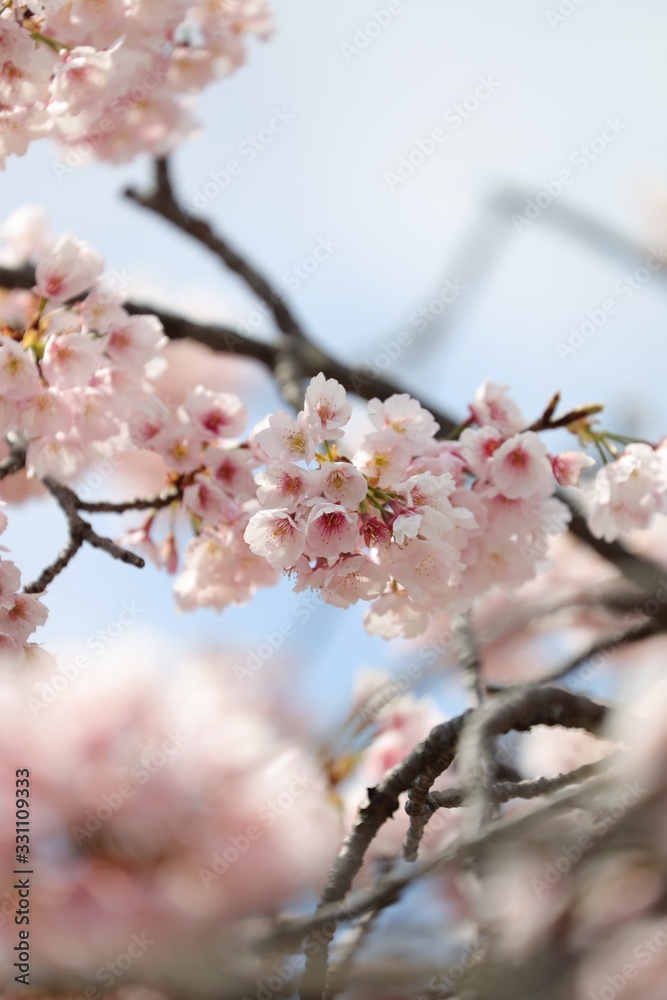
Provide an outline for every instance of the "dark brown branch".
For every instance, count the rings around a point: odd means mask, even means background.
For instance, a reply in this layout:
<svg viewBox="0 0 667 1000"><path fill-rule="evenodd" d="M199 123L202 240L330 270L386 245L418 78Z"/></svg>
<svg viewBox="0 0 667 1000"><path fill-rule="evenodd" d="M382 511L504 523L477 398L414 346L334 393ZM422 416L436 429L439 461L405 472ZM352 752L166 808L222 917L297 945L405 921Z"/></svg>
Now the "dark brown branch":
<svg viewBox="0 0 667 1000"><path fill-rule="evenodd" d="M112 502L105 501L93 502L84 501L74 495L77 509L95 513L122 513L134 510L160 509L168 506L182 496L182 489L178 487L171 487L156 496L149 498L139 498L128 501Z"/></svg>
<svg viewBox="0 0 667 1000"><path fill-rule="evenodd" d="M233 272L237 274L270 309L280 330L289 337L305 338L305 332L285 302L282 294L272 287L262 274L232 247L228 241L217 234L206 220L186 213L176 199L171 180L168 161L163 158L155 161L155 185L150 193L142 193L133 188L126 189L124 193L127 198L158 215L211 251Z"/></svg>
<svg viewBox="0 0 667 1000"><path fill-rule="evenodd" d="M0 461L0 480L1 480L19 471L25 467L26 452L24 448L13 445L11 447L10 454Z"/></svg>
<svg viewBox="0 0 667 1000"><path fill-rule="evenodd" d="M49 477L44 477L43 483L59 504L67 518L69 533L69 541L56 560L45 569L38 579L24 588L25 593L41 593L69 563L73 557L85 542L96 548L106 552L114 558L142 569L146 563L143 558L121 547L111 540L98 535L89 523L82 519L78 512L78 508L81 502L73 491Z"/></svg>

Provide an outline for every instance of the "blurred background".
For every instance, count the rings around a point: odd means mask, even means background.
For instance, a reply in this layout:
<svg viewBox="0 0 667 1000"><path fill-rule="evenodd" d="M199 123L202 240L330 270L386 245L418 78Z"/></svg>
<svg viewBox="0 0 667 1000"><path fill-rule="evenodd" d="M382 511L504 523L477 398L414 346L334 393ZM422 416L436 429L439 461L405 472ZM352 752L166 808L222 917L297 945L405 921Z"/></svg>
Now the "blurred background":
<svg viewBox="0 0 667 1000"><path fill-rule="evenodd" d="M201 134L183 144L174 158L174 178L185 206L204 213L286 293L312 337L345 362L385 367L390 344L407 331L410 343L384 372L401 386L459 415L484 377L509 384L526 416L536 416L558 388L566 406L599 400L608 404L607 424L617 431L657 437L667 424L662 345L667 299L665 271L642 266L667 248L667 137L662 126L666 13L655 1L515 0L502 5L426 0L315 5L304 0L274 0L275 33L267 44L251 40L248 65L196 99ZM178 617L174 613L170 578L149 567L140 572L85 549L49 591L50 620L37 636L52 652L78 645L116 619L125 600L141 608L136 628L158 628L174 638L216 643L240 663L286 620L297 626L281 651L261 669L278 671L280 658L289 663L292 697L325 726L348 706L353 675L363 665L389 666L402 650L366 635L361 627L362 607L345 612L324 606L301 622L289 582L259 594L251 606ZM0 191L0 216L25 203L46 206L55 232L74 231L101 252L133 297L176 308L194 317L238 324L269 338L273 326L243 286L200 248L121 198L124 185L149 182L149 164L140 159L122 168L93 164L71 169L48 143L39 142L22 159L10 158ZM27 579L37 575L65 537L61 514L51 504L30 502L14 513L5 540ZM229 377L257 419L280 403L270 380L253 362L230 364ZM609 299L613 303L591 335L591 319ZM311 257L317 245L328 247L314 271ZM234 177L225 174L230 159L241 165ZM119 520L107 519L105 530L120 532Z"/></svg>

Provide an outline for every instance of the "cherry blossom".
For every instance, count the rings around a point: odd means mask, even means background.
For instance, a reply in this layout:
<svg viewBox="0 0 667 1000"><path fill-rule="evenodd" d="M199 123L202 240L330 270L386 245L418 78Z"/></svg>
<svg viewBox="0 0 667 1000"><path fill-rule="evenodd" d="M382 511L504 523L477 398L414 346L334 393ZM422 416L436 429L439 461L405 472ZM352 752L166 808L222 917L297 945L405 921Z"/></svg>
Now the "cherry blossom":
<svg viewBox="0 0 667 1000"><path fill-rule="evenodd" d="M77 296L95 284L103 271L103 262L100 256L79 239L67 234L58 239L39 260L36 269L36 291L46 298L61 301Z"/></svg>
<svg viewBox="0 0 667 1000"><path fill-rule="evenodd" d="M184 408L201 433L203 438L237 438L245 428L247 421L247 414L245 408L238 397L230 393L216 393L199 386L189 392L184 403Z"/></svg>
<svg viewBox="0 0 667 1000"><path fill-rule="evenodd" d="M491 479L494 485L502 494L510 499L542 495L547 496L553 491L553 473L544 444L535 432L530 431L510 437L494 452L491 467Z"/></svg>
<svg viewBox="0 0 667 1000"><path fill-rule="evenodd" d="M598 471L592 490L585 492L585 502L588 509L588 519L592 532L598 537L612 542L624 531L648 527L654 514L667 512L667 449L664 445L657 449L641 442L629 445L618 459L604 466Z"/></svg>
<svg viewBox="0 0 667 1000"><path fill-rule="evenodd" d="M186 106L186 98L243 64L245 52L244 37L251 33L263 38L269 30L269 16L263 0L240 0L224 5L186 0L161 5L153 0L110 0L102 4L87 0L72 0L64 5L37 1L28 8L21 4L5 6L0 24L0 163L10 154L23 155L31 141L49 134L63 147L63 161L53 165L59 178L88 156L120 163L142 152L163 156L195 128L195 121Z"/></svg>
<svg viewBox="0 0 667 1000"><path fill-rule="evenodd" d="M269 457L288 462L310 461L314 458L315 444L307 427L304 414L300 413L295 421L286 411L278 410L268 418L267 425L257 428L254 435L254 440L261 450Z"/></svg>
<svg viewBox="0 0 667 1000"><path fill-rule="evenodd" d="M252 552L265 558L271 566L282 569L294 564L303 551L305 536L305 525L297 523L286 508L258 512L254 514L244 533L244 537Z"/></svg>
<svg viewBox="0 0 667 1000"><path fill-rule="evenodd" d="M304 410L304 423L317 443L327 440L336 440L343 436L343 426L349 421L352 411L352 406L347 400L344 388L334 379L328 379L321 373L312 379L305 395Z"/></svg>

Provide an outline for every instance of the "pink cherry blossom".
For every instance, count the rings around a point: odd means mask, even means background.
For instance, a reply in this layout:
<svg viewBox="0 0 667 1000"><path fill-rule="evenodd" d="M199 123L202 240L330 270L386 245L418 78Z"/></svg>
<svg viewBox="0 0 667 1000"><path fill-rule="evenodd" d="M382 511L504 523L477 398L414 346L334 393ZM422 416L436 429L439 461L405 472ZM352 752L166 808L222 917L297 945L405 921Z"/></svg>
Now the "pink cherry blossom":
<svg viewBox="0 0 667 1000"><path fill-rule="evenodd" d="M150 440L150 447L163 458L168 468L181 473L193 471L201 462L201 444L198 440L194 428L188 424L173 423L158 435Z"/></svg>
<svg viewBox="0 0 667 1000"><path fill-rule="evenodd" d="M411 449L408 443L388 429L369 433L354 456L354 464L367 478L382 488L387 487L405 477L411 456Z"/></svg>
<svg viewBox="0 0 667 1000"><path fill-rule="evenodd" d="M244 538L254 555L263 556L272 567L282 569L293 565L303 552L307 527L302 523L297 523L287 508L256 512L252 515L244 534Z"/></svg>
<svg viewBox="0 0 667 1000"><path fill-rule="evenodd" d="M247 413L240 399L231 393L215 392L199 386L189 392L184 403L184 407L189 417L200 432L203 438L211 439L218 438L234 438L240 436L247 422Z"/></svg>
<svg viewBox="0 0 667 1000"><path fill-rule="evenodd" d="M476 421L480 426L493 425L506 436L514 434L525 426L525 422L516 404L508 397L507 392L508 387L499 385L488 380L480 386L470 407L472 413Z"/></svg>
<svg viewBox="0 0 667 1000"><path fill-rule="evenodd" d="M255 477L255 481L257 485L257 500L266 507L282 507L292 511L296 510L298 506L311 496L315 489L315 484L319 485L318 480L312 472L290 463L276 462Z"/></svg>
<svg viewBox="0 0 667 1000"><path fill-rule="evenodd" d="M85 335L77 333L60 335L53 334L47 340L42 361L42 371L49 384L61 388L86 384L92 376L101 361L101 352L99 343Z"/></svg>
<svg viewBox="0 0 667 1000"><path fill-rule="evenodd" d="M67 430L71 424L72 414L64 399L55 389L48 389L36 393L21 402L20 409L19 424L22 432L28 437L35 437Z"/></svg>
<svg viewBox="0 0 667 1000"><path fill-rule="evenodd" d="M157 317L149 315L126 316L113 321L101 342L107 355L117 364L134 370L142 367L152 360L156 352L166 342L161 322Z"/></svg>
<svg viewBox="0 0 667 1000"><path fill-rule="evenodd" d="M239 509L230 498L227 493L206 477L200 474L195 477L195 481L183 491L183 506L190 512L203 520L206 525L215 526L223 518L227 520L233 520L239 515Z"/></svg>
<svg viewBox="0 0 667 1000"><path fill-rule="evenodd" d="M364 623L367 632L371 635L378 636L386 640L400 638L415 638L420 635L426 630L429 619L427 611L418 604L411 600L407 591L403 590L384 594L374 601L365 616Z"/></svg>
<svg viewBox="0 0 667 1000"><path fill-rule="evenodd" d="M15 594L13 600L0 606L0 630L20 642L25 642L35 629L45 623L48 613L46 608L36 596L24 594Z"/></svg>
<svg viewBox="0 0 667 1000"><path fill-rule="evenodd" d="M579 478L583 469L595 465L595 461L590 457L580 452L568 451L552 456L551 461L553 473L556 480L561 486L577 486L579 482Z"/></svg>
<svg viewBox="0 0 667 1000"><path fill-rule="evenodd" d="M539 495L547 497L553 490L553 475L551 465L544 444L535 432L529 431L510 438L494 452L491 473L492 484L505 496L511 499Z"/></svg>
<svg viewBox="0 0 667 1000"><path fill-rule="evenodd" d="M486 478L490 475L491 462L494 454L502 444L504 440L503 432L495 425L488 425L478 428L465 428L460 437L460 449L467 466L475 475Z"/></svg>
<svg viewBox="0 0 667 1000"><path fill-rule="evenodd" d="M175 583L174 592L180 610L192 610L199 607L211 607L219 611L231 604L243 604L249 601L258 587L274 585L278 576L277 571L271 566L266 558L254 554L243 539L243 522L237 526L203 532L189 541L183 556L184 568Z"/></svg>
<svg viewBox="0 0 667 1000"><path fill-rule="evenodd" d="M101 257L83 242L70 235L65 235L57 240L40 260L36 268L36 291L46 298L62 301L80 294L95 284L103 271L103 262Z"/></svg>
<svg viewBox="0 0 667 1000"><path fill-rule="evenodd" d="M438 432L439 426L431 414L416 400L412 398L407 394L395 394L383 402L376 398L371 400L368 404L370 420L378 430L390 429L412 443L418 449L422 449L427 443Z"/></svg>
<svg viewBox="0 0 667 1000"><path fill-rule="evenodd" d="M48 223L45 211L41 206L25 205L15 210L5 221L0 228L0 234L5 245L2 254L3 259L9 266L19 266L40 256L44 251L48 243Z"/></svg>
<svg viewBox="0 0 667 1000"><path fill-rule="evenodd" d="M28 446L26 456L26 467L28 476L41 479L48 476L61 480L70 478L80 471L86 460L85 450L79 440L65 433L59 432L52 436L46 436L35 439Z"/></svg>
<svg viewBox="0 0 667 1000"><path fill-rule="evenodd" d="M350 554L339 557L333 565L315 571L309 586L319 586L323 600L327 603L340 608L347 608L361 600L369 601L379 596L383 591L387 583L387 574L375 563L364 554Z"/></svg>
<svg viewBox="0 0 667 1000"><path fill-rule="evenodd" d="M19 590L21 582L21 575L19 570L11 560L0 560L0 605L5 606Z"/></svg>
<svg viewBox="0 0 667 1000"><path fill-rule="evenodd" d="M611 541L615 540L623 531L648 527L654 513L667 511L667 448L654 449L647 444L634 443L629 445L621 456L598 471L592 490L586 494L589 526L596 537Z"/></svg>
<svg viewBox="0 0 667 1000"><path fill-rule="evenodd" d="M299 414L296 420L290 416L284 411L278 410L268 418L268 426L259 428L254 435L254 439L257 444L269 457L286 462L311 461L315 451L315 444L306 425L304 414Z"/></svg>
<svg viewBox="0 0 667 1000"><path fill-rule="evenodd" d="M24 349L12 339L0 333L0 394L11 400L22 400L35 394L40 390L39 374L33 352Z"/></svg>
<svg viewBox="0 0 667 1000"><path fill-rule="evenodd" d="M252 452L248 448L238 447L209 446L205 451L204 458L212 479L218 486L231 496L235 497L240 500L246 500L255 496L256 488L253 476L253 471L258 463Z"/></svg>
<svg viewBox="0 0 667 1000"><path fill-rule="evenodd" d="M309 553L315 556L334 557L354 550L358 541L359 529L358 516L349 512L341 505L320 501L312 507L307 520L307 543Z"/></svg>
<svg viewBox="0 0 667 1000"><path fill-rule="evenodd" d="M327 500L341 505L350 510L356 510L367 494L368 484L364 475L353 465L347 462L329 462L323 464L318 475L318 485L321 493Z"/></svg>
<svg viewBox="0 0 667 1000"><path fill-rule="evenodd" d="M321 373L312 379L306 392L303 412L305 424L314 438L318 443L327 440L336 440L343 436L343 428L350 418L353 406L347 400L345 390L335 379L328 379Z"/></svg>

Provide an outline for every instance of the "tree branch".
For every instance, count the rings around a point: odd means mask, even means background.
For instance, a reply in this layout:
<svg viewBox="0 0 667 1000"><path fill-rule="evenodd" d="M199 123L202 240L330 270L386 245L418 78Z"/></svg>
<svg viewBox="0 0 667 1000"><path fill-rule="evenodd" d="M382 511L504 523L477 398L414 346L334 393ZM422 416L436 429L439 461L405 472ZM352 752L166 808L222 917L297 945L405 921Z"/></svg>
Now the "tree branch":
<svg viewBox="0 0 667 1000"><path fill-rule="evenodd" d="M400 794L410 788L422 773L438 775L447 769L455 758L461 733L473 713L468 711L435 727L405 760L386 775L377 786L368 789L368 801L359 808L355 822L330 870L329 877L322 893L317 912L327 912L331 917L316 924L320 942L323 936L330 942L334 937L336 918L331 918L332 913L343 914L343 909L337 910L333 905L345 899L355 877L361 868L367 850L383 823L391 817L398 807ZM583 728L594 733L599 732L606 715L606 707L587 698L558 688L531 687L514 693L500 704L494 703L494 712L484 720L485 734L490 737L513 731L526 731L537 725L558 725L571 728ZM322 992L326 980L327 958L325 946L312 950L308 938L303 945L308 957L303 979L304 990L308 993ZM363 908L352 912L352 916L365 912Z"/></svg>
<svg viewBox="0 0 667 1000"><path fill-rule="evenodd" d="M160 158L155 161L155 184L152 192L142 193L132 187L127 188L124 193L127 198L144 208L150 210L164 219L208 249L224 263L228 269L237 274L270 309L280 330L289 337L306 338L303 329L284 300L283 295L271 286L270 282L245 258L238 253L227 240L217 234L206 220L186 213L177 200L173 190L167 158Z"/></svg>
<svg viewBox="0 0 667 1000"><path fill-rule="evenodd" d="M42 482L57 501L67 518L69 533L69 541L56 560L44 570L38 579L24 588L24 593L41 593L66 567L77 552L85 542L106 552L114 558L142 569L146 565L143 558L121 547L111 540L98 535L89 523L81 518L77 510L81 503L72 490L49 477L45 477Z"/></svg>
<svg viewBox="0 0 667 1000"><path fill-rule="evenodd" d="M559 790L572 784L578 784L587 781L605 771L610 770L613 764L617 763L621 755L620 751L615 751L599 762L583 765L566 773L562 773L552 778L544 777L516 782L501 782L494 785L489 789L489 797L494 803L503 804L516 798L528 800ZM465 804L467 796L464 788L454 788L433 792L429 796L429 805L432 811L442 808L459 808Z"/></svg>

